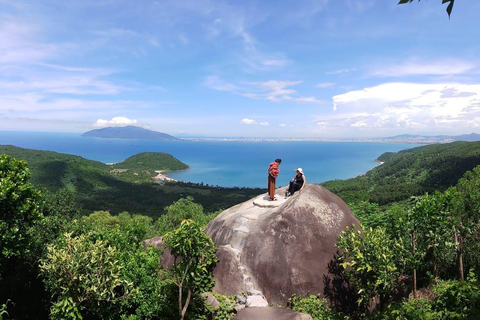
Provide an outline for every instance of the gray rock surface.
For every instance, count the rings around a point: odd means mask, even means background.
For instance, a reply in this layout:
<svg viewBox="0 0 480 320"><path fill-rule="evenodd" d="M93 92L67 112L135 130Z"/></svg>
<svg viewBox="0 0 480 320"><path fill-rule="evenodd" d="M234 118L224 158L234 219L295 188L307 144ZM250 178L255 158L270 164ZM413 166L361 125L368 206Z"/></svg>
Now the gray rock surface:
<svg viewBox="0 0 480 320"><path fill-rule="evenodd" d="M277 307L271 307L267 308L246 308L239 311L237 315L232 319L236 320L312 320L312 317L308 314L296 312L291 310Z"/></svg>
<svg viewBox="0 0 480 320"><path fill-rule="evenodd" d="M162 255L161 264L162 268L168 268L172 266L175 262L175 258L171 253L170 249L166 247L165 243L163 241L162 237L156 237L154 238L148 239L144 241L144 246L150 245L157 248L164 248L164 251Z"/></svg>
<svg viewBox="0 0 480 320"><path fill-rule="evenodd" d="M253 292L264 295L271 305L285 305L293 293L302 294L323 292L324 275L328 274L327 264L334 258L336 240L345 227L354 224L358 225L358 221L344 202L337 196L319 185L307 184L305 188L286 199L275 200L275 206L259 206L254 203L263 203L265 195L261 195L253 199L237 205L224 211L208 224L206 231L219 248L217 255L219 261L214 271L216 283L214 291L227 295ZM284 188L276 190L280 194L284 194Z"/></svg>
<svg viewBox="0 0 480 320"><path fill-rule="evenodd" d="M207 304L214 308L217 308L219 305L220 307L220 302L217 300L213 294L206 292L205 292L201 294L201 297L204 298Z"/></svg>
<svg viewBox="0 0 480 320"><path fill-rule="evenodd" d="M248 296L247 299L246 303L246 307L268 307L268 303L263 297L258 295L253 295L255 296Z"/></svg>

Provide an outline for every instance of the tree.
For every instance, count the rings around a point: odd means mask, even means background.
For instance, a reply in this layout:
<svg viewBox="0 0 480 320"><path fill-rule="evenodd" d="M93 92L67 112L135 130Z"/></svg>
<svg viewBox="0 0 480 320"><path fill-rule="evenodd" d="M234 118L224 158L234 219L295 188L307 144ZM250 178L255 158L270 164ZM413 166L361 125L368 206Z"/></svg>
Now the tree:
<svg viewBox="0 0 480 320"><path fill-rule="evenodd" d="M164 235L163 234L169 231L174 230L180 226L182 221L186 219L190 219L195 221L200 225L205 225L212 218L205 214L202 205L198 204L193 201L194 200L190 195L186 198L182 198L166 208L166 214L160 216L156 222L156 226L160 234Z"/></svg>
<svg viewBox="0 0 480 320"><path fill-rule="evenodd" d="M471 171L466 172L463 178L460 179L456 187L448 190L453 193L453 200L454 214L452 217L455 235L455 241L457 249L457 260L458 272L460 280L464 280L464 274L463 257L466 252L465 244L472 238L477 238L474 242L478 242L478 234L474 231L478 231L478 222L480 218L480 166L478 166ZM472 252L472 256L477 254Z"/></svg>
<svg viewBox="0 0 480 320"><path fill-rule="evenodd" d="M39 208L41 196L39 192L29 183L30 176L30 172L25 161L18 160L6 155L0 155L0 251L0 271L2 266L9 258L26 254L29 250L30 240L29 229L34 223L42 218Z"/></svg>
<svg viewBox="0 0 480 320"><path fill-rule="evenodd" d="M453 8L454 2L456 0L442 0L442 4L449 2L448 7L447 5L446 12L447 12L449 17L450 17ZM413 0L400 0L398 4L404 4L413 2ZM421 1L419 0L418 0L419 2Z"/></svg>
<svg viewBox="0 0 480 320"><path fill-rule="evenodd" d="M108 242L99 240L93 241L86 235L81 235L73 238L71 233L66 233L58 244L48 245L46 257L41 260L40 268L46 287L56 299L51 309L51 315L53 319L81 319L86 315L104 318L111 318L113 311L119 308L115 304L126 297L133 288L131 283L122 278L122 268L117 258L118 253L116 249L108 244Z"/></svg>
<svg viewBox="0 0 480 320"><path fill-rule="evenodd" d="M171 319L176 317L175 305L172 306L172 284L162 276L166 273L161 269L160 259L162 248L146 247L143 242L146 238L154 236L154 232L151 217L139 215L131 215L125 211L116 216L111 216L108 212L98 211L72 224L73 233L87 236L89 242L93 243L97 241L106 242L110 247L114 248L116 253L114 259L119 266L121 279L130 284L132 289L126 298L118 301L102 302L104 305L115 306L101 315L106 319L118 319L120 314L123 319L133 320L142 319Z"/></svg>
<svg viewBox="0 0 480 320"><path fill-rule="evenodd" d="M433 274L436 282L438 281L440 274L448 268L450 252L453 247L452 236L451 213L451 198L449 192L441 193L437 191L432 195L427 194L417 198L413 208L409 213L407 224L410 230L412 247L414 282L414 296L416 296L417 278L417 270L419 266L431 263Z"/></svg>
<svg viewBox="0 0 480 320"><path fill-rule="evenodd" d="M193 295L208 291L212 288L214 284L212 275L213 267L217 261L215 253L216 248L211 238L203 232L200 225L191 220L183 220L179 228L164 235L163 240L175 258L174 264L171 268L172 280L178 288L178 309L180 317L183 320Z"/></svg>
<svg viewBox="0 0 480 320"><path fill-rule="evenodd" d="M337 258L345 270L347 277L350 281L358 290L359 297L358 304L369 307L375 297L379 297L380 308L382 312L387 305L394 291L400 284L400 270L398 265L404 264L403 259L405 256L403 244L400 240L394 240L390 239L383 228L370 228L363 230L358 230L352 227L342 232L336 245L342 252Z"/></svg>

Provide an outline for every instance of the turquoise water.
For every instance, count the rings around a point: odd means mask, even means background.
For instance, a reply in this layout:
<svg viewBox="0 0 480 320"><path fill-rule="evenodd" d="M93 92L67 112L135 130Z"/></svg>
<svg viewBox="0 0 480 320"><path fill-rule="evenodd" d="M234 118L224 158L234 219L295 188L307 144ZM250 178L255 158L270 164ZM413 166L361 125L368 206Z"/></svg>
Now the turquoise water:
<svg viewBox="0 0 480 320"><path fill-rule="evenodd" d="M88 159L109 163L119 162L132 155L145 151L169 153L192 168L179 172L171 172L167 176L184 181L229 187L266 187L268 164L277 158L281 158L280 174L277 180L277 186L285 186L294 175L294 168L302 167L308 182L319 183L330 180L351 178L364 173L378 165L374 160L384 152L395 152L414 147L418 145L357 142L282 141L268 142L236 141L168 141L105 139L82 137L76 133L0 132L0 145L14 145L18 147L53 151L81 156Z"/></svg>

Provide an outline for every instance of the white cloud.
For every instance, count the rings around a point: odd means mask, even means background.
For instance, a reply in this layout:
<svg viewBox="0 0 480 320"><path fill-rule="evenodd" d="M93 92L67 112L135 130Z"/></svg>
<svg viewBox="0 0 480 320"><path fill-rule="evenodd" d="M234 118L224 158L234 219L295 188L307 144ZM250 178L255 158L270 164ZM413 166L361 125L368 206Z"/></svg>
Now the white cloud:
<svg viewBox="0 0 480 320"><path fill-rule="evenodd" d="M335 83L327 82L323 83L320 83L315 86L315 87L320 88L326 88L331 87L335 85Z"/></svg>
<svg viewBox="0 0 480 320"><path fill-rule="evenodd" d="M235 92L240 90L240 88L233 84L229 83L228 83L222 80L217 76L210 76L204 81L203 85L209 88L214 89L220 91Z"/></svg>
<svg viewBox="0 0 480 320"><path fill-rule="evenodd" d="M99 30L92 32L94 34L98 36L118 38L133 37L137 37L141 35L139 33L135 31L130 29L114 28L110 28L110 29L103 30Z"/></svg>
<svg viewBox="0 0 480 320"><path fill-rule="evenodd" d="M473 70L477 67L474 63L449 59L451 60L431 61L422 62L414 61L410 61L399 64L388 65L384 66L377 66L369 72L372 76L383 77L400 77L424 75L459 75Z"/></svg>
<svg viewBox="0 0 480 320"><path fill-rule="evenodd" d="M285 66L288 62L288 60L286 59L272 59L268 60L264 60L262 63L263 65L268 66L281 67Z"/></svg>
<svg viewBox="0 0 480 320"><path fill-rule="evenodd" d="M365 121L357 121L353 123L349 126L354 127L367 127L369 126L367 122Z"/></svg>
<svg viewBox="0 0 480 320"><path fill-rule="evenodd" d="M340 69L332 71L326 72L326 74L331 75L339 75L351 72L356 71L356 68L342 68L344 69Z"/></svg>
<svg viewBox="0 0 480 320"><path fill-rule="evenodd" d="M119 126L119 127L123 126L134 125L138 126L140 125L138 121L134 119L130 119L125 117L113 117L113 118L109 120L99 119L92 125L95 127L115 127Z"/></svg>
<svg viewBox="0 0 480 320"><path fill-rule="evenodd" d="M470 85L449 83L437 84L393 83L386 83L377 86L349 92L333 97L333 112L330 116L330 120L335 119L336 123L342 126L366 130L391 130L400 128L406 130L428 130L440 132L446 132L454 130L470 128L478 128L478 123L474 120L480 118L480 85Z"/></svg>
<svg viewBox="0 0 480 320"><path fill-rule="evenodd" d="M267 122L257 122L257 121L252 119L244 118L239 122L240 124L249 125L256 125L267 126L270 124Z"/></svg>
<svg viewBox="0 0 480 320"><path fill-rule="evenodd" d="M312 96L308 97L300 95L295 89L289 88L302 83L304 81L289 81L271 80L263 82L248 83L240 85L237 85L223 81L218 76L210 76L202 83L209 88L221 91L227 91L235 93L251 99L266 100L278 103L278 102L289 101L297 103L312 103L319 104L326 103Z"/></svg>
<svg viewBox="0 0 480 320"><path fill-rule="evenodd" d="M0 64L33 64L56 55L59 51L59 46L51 44L45 44L38 42L37 38L41 27L33 23L22 20L20 17L15 17L6 15L2 15L0 21Z"/></svg>
<svg viewBox="0 0 480 320"><path fill-rule="evenodd" d="M279 124L280 127L284 127L287 126L283 123Z"/></svg>
<svg viewBox="0 0 480 320"><path fill-rule="evenodd" d="M93 94L98 95L107 95L116 94L126 89L108 82L90 78L87 76L60 76L56 79L42 79L38 78L25 81L0 81L0 86L4 89L12 90L15 92L24 92L33 91L45 93L54 93L78 95L89 95Z"/></svg>
<svg viewBox="0 0 480 320"><path fill-rule="evenodd" d="M45 95L33 92L31 93L9 94L0 95L0 112L8 113L18 115L28 115L39 114L52 111L57 112L64 110L76 110L83 113L87 116L92 113L103 112L111 112L149 107L152 105L144 102L123 100L110 100L106 101L86 100L66 98L49 99Z"/></svg>
<svg viewBox="0 0 480 320"><path fill-rule="evenodd" d="M264 82L257 84L259 93L250 93L244 94L245 96L258 99L263 99L275 102L290 101L298 103L323 103L315 97L306 97L299 95L296 90L289 88L289 87L297 85L304 81L285 81L271 80Z"/></svg>

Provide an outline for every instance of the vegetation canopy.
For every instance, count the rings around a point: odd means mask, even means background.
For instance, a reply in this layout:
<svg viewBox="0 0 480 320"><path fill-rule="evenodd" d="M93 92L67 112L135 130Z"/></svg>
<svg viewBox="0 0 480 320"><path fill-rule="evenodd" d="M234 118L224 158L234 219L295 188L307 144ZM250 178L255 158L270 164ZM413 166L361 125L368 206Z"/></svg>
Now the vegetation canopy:
<svg viewBox="0 0 480 320"><path fill-rule="evenodd" d="M126 211L136 214L148 215L155 218L163 214L166 207L184 197L192 196L204 207L207 212L213 212L227 208L261 193L264 189L236 188L224 188L184 182L170 182L158 183L154 178L158 169L167 171L188 169L187 165L167 153L148 152L142 153L130 157L122 162L110 165L76 156L53 152L19 148L12 146L0 146L0 152L26 161L31 171L31 182L34 186L44 188L47 193L54 193L62 189L68 190L84 214L97 210L105 210L117 214Z"/></svg>
<svg viewBox="0 0 480 320"><path fill-rule="evenodd" d="M216 262L215 245L201 228L216 215L189 196L187 190L194 190L214 203L241 202L233 190L223 190L229 199L211 198L215 188L182 184L165 184L156 189L184 195L181 199L167 204L161 218L123 211L114 214L100 207L103 200L98 202L96 210L79 209L76 197L81 196L80 184L64 178L64 172L74 173L77 180L89 175L85 182L98 181L111 174L109 166L72 156L28 150L24 153L33 158L32 180L45 177L44 164L60 159L65 165L59 184L64 187L40 192L30 180L30 172L25 161L6 155L0 155L0 246L0 318L26 319L230 319L235 316L235 297L214 296L221 304L217 307L207 306L201 294L212 290L214 284L212 271ZM477 319L480 315L480 237L480 143L455 142L450 144L419 147L397 153L387 153L378 158L384 163L361 177L344 181L332 181L324 185L336 188L363 225L360 229L349 228L342 233L337 242L338 253L332 262L332 282L344 291L326 292L324 297L313 294L292 296L289 306L293 309L311 314L314 319L441 319ZM161 268L161 249L145 246L144 240L160 236L176 260L171 268ZM142 155L126 166L125 170L137 170L151 157ZM109 177L132 188L137 184L115 177ZM25 152L17 148L4 147L11 152Z"/></svg>

